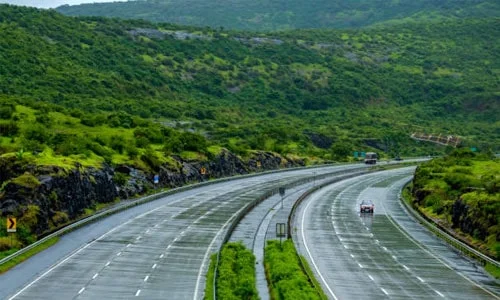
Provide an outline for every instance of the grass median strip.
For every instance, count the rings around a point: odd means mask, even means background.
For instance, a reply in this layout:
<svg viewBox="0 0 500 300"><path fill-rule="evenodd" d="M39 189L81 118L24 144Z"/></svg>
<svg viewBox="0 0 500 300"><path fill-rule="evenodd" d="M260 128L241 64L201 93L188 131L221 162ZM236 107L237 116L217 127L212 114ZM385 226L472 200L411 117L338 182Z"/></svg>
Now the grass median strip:
<svg viewBox="0 0 500 300"><path fill-rule="evenodd" d="M269 241L265 249L265 269L268 282L270 289L271 299L276 300L309 299L328 299L317 282L312 276L310 269L305 260L301 260L297 253L292 240L290 239L280 244L280 241Z"/></svg>
<svg viewBox="0 0 500 300"><path fill-rule="evenodd" d="M217 299L246 299L250 300L259 299L258 293L256 287L255 264L255 257L251 251L245 248L242 243L226 243L221 252L216 281L217 293ZM217 258L216 254L211 256L211 262L207 277L205 292L205 299L213 299L213 286L214 270Z"/></svg>
<svg viewBox="0 0 500 300"><path fill-rule="evenodd" d="M0 266L0 274L5 272L12 268L18 264L26 260L32 256L48 248L53 245L59 241L59 237L54 237L37 246L18 256L8 261L1 265Z"/></svg>

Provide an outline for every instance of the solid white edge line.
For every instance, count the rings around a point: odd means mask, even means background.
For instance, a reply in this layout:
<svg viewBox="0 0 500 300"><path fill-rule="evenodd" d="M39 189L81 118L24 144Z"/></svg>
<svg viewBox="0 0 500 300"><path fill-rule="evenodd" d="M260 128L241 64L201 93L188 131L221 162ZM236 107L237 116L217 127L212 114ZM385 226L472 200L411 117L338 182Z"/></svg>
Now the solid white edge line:
<svg viewBox="0 0 500 300"><path fill-rule="evenodd" d="M392 215L387 214L389 220L397 230L401 232L404 236L418 247L438 261L450 270L454 271L460 276L470 283L481 289L496 299L500 299L499 297L489 290L483 286L477 283L461 273L455 270L448 264L442 259L432 252L426 248L421 243L417 241L407 232L393 219ZM398 201L402 201L399 198ZM398 193L398 198L400 195ZM405 214L407 214L405 210Z"/></svg>
<svg viewBox="0 0 500 300"><path fill-rule="evenodd" d="M312 195L313 197L310 198L310 200L304 209L301 218L301 235L303 242L304 246L313 265L316 270L317 274L318 274L325 285L327 289L334 299L334 300L338 300L338 299L331 289L326 280L321 273L310 251L306 241L305 239L304 230L304 226L305 214L307 211L311 203L313 202L311 198L315 197L316 196Z"/></svg>
<svg viewBox="0 0 500 300"><path fill-rule="evenodd" d="M409 271L410 269L405 265L402 266L406 269L405 270Z"/></svg>

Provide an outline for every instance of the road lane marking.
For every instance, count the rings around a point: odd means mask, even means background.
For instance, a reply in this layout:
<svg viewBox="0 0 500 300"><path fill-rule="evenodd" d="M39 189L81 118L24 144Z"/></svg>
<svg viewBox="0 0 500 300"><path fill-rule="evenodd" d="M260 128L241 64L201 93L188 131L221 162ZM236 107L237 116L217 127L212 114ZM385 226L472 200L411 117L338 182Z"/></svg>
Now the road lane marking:
<svg viewBox="0 0 500 300"><path fill-rule="evenodd" d="M381 288L381 289L385 295L389 295L387 291L383 288Z"/></svg>
<svg viewBox="0 0 500 300"><path fill-rule="evenodd" d="M410 269L405 265L402 266L406 269L405 270L409 271Z"/></svg>
<svg viewBox="0 0 500 300"><path fill-rule="evenodd" d="M397 260L397 257L393 255L392 254L392 258L395 260Z"/></svg>
<svg viewBox="0 0 500 300"><path fill-rule="evenodd" d="M145 282L149 279L149 275L148 275L144 278L144 282Z"/></svg>
<svg viewBox="0 0 500 300"><path fill-rule="evenodd" d="M98 274L97 272L92 278L93 279L97 278Z"/></svg>
<svg viewBox="0 0 500 300"><path fill-rule="evenodd" d="M417 279L423 283L425 282L422 278L417 276Z"/></svg>
<svg viewBox="0 0 500 300"><path fill-rule="evenodd" d="M397 230L401 232L406 238L412 242L418 247L441 263L450 270L454 271L457 274L466 280L470 283L481 289L490 295L491 295L496 299L500 299L499 297L490 291L486 288L470 279L468 277L461 273L455 270L448 264L436 255L427 249L410 235L398 224L393 220L392 216L388 214L387 216L389 220ZM398 197L402 197L398 193Z"/></svg>
<svg viewBox="0 0 500 300"><path fill-rule="evenodd" d="M386 251L388 251L388 249L387 248L383 246L382 248Z"/></svg>
<svg viewBox="0 0 500 300"><path fill-rule="evenodd" d="M106 267L110 265L110 261L108 261L105 266Z"/></svg>
<svg viewBox="0 0 500 300"><path fill-rule="evenodd" d="M369 278L373 281L374 281L374 278L370 275L368 275Z"/></svg>
<svg viewBox="0 0 500 300"><path fill-rule="evenodd" d="M346 249L348 249L348 246L344 244L343 247Z"/></svg>
<svg viewBox="0 0 500 300"><path fill-rule="evenodd" d="M434 290L438 295L444 298L445 296L443 294L436 290Z"/></svg>
<svg viewBox="0 0 500 300"><path fill-rule="evenodd" d="M161 254L160 257L161 260L164 256L164 254Z"/></svg>
<svg viewBox="0 0 500 300"><path fill-rule="evenodd" d="M126 248L130 247L132 245L130 244L131 243L127 244Z"/></svg>
<svg viewBox="0 0 500 300"><path fill-rule="evenodd" d="M152 267L152 269L155 269L157 266L156 262Z"/></svg>
<svg viewBox="0 0 500 300"><path fill-rule="evenodd" d="M166 248L166 250L170 249L171 247L171 245L168 245Z"/></svg>
<svg viewBox="0 0 500 300"><path fill-rule="evenodd" d="M85 289L85 287L83 287L79 290L78 294L81 294Z"/></svg>
<svg viewBox="0 0 500 300"><path fill-rule="evenodd" d="M353 258L354 258L356 257L352 254L349 255Z"/></svg>
<svg viewBox="0 0 500 300"><path fill-rule="evenodd" d="M138 290L137 291L135 295L136 297L140 295L141 291L140 289Z"/></svg>
<svg viewBox="0 0 500 300"><path fill-rule="evenodd" d="M81 248L77 250L72 254L67 257L52 267L44 273L35 279L7 300L14 299L41 279L58 267L64 263L83 250L112 233L118 229L128 224L133 221L138 219L146 215L154 212L162 208L162 206L159 207L154 209L143 213L131 219L126 222L119 225L113 228L99 237L93 241L85 245ZM107 266L111 263L109 262L105 265Z"/></svg>
<svg viewBox="0 0 500 300"><path fill-rule="evenodd" d="M121 254L121 252L119 252L118 251L117 256L120 256Z"/></svg>
<svg viewBox="0 0 500 300"><path fill-rule="evenodd" d="M305 214L313 201L310 200L305 207L302 214L301 221L301 234L305 249L309 256L313 265L316 270L317 274L318 274L325 285L328 291L332 296L334 300L338 300L338 299L331 289L326 280L321 273L310 251L306 241L305 238L304 230L305 226L304 224L305 218ZM312 199L316 198L314 195L311 197Z"/></svg>
<svg viewBox="0 0 500 300"><path fill-rule="evenodd" d="M150 231L150 230L149 228L146 232L147 235Z"/></svg>
<svg viewBox="0 0 500 300"><path fill-rule="evenodd" d="M374 234L372 233L370 233L370 237L374 237Z"/></svg>
<svg viewBox="0 0 500 300"><path fill-rule="evenodd" d="M139 236L135 239L138 240L142 239L141 238L141 236Z"/></svg>
<svg viewBox="0 0 500 300"><path fill-rule="evenodd" d="M363 268L363 264L362 266L359 262L358 265L360 268Z"/></svg>

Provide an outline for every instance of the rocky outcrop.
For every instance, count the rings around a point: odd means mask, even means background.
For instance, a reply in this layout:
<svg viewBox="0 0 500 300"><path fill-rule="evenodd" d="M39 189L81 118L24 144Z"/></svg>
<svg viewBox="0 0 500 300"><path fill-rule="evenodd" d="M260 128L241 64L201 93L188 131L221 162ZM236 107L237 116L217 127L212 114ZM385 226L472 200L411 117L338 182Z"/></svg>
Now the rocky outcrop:
<svg viewBox="0 0 500 300"><path fill-rule="evenodd" d="M167 187L172 188L195 182L199 182L214 178L219 178L256 172L304 165L304 160L285 158L271 152L255 151L246 161L225 149L208 161L187 161L177 156L173 156L175 163L161 166L155 174L150 174L127 165L112 166L104 165L101 169L87 168L77 165L71 171L55 166L38 166L27 164L21 164L14 158L1 160L2 172L0 183L4 187L0 194L0 215L5 216L10 215L22 218L27 215L29 207L35 207L36 214L35 221L25 222L31 224L29 230L37 235L41 235L60 225L60 216L68 216L66 221L75 219L80 216L89 208L95 208L96 204L111 202L118 198L124 199L139 195L154 188ZM159 175L159 181L156 185L153 180L155 175Z"/></svg>
<svg viewBox="0 0 500 300"><path fill-rule="evenodd" d="M115 184L112 179L113 171L109 166L105 166L101 169L88 168L84 169L80 166L75 166L75 169L67 171L58 167L46 167L35 169L33 173L38 175L36 184L29 184L23 180L14 180L6 183L3 193L0 198L0 211L3 216L9 215L22 216L26 209L30 205L34 205L39 208L37 218L36 226L30 229L38 235L50 229L50 222L57 212L63 212L67 215L69 219L74 219L83 213L85 208L90 208L97 203L112 202L118 195ZM34 177L31 173L26 173L20 177Z"/></svg>

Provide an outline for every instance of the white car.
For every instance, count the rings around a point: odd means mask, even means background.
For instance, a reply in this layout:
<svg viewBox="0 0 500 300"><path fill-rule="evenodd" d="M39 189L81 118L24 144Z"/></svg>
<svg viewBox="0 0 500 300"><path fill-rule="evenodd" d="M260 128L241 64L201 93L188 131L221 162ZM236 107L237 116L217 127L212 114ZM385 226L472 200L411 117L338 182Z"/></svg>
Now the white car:
<svg viewBox="0 0 500 300"><path fill-rule="evenodd" d="M360 205L360 212L363 213L373 213L374 211L374 205L372 201L368 200L363 200Z"/></svg>

